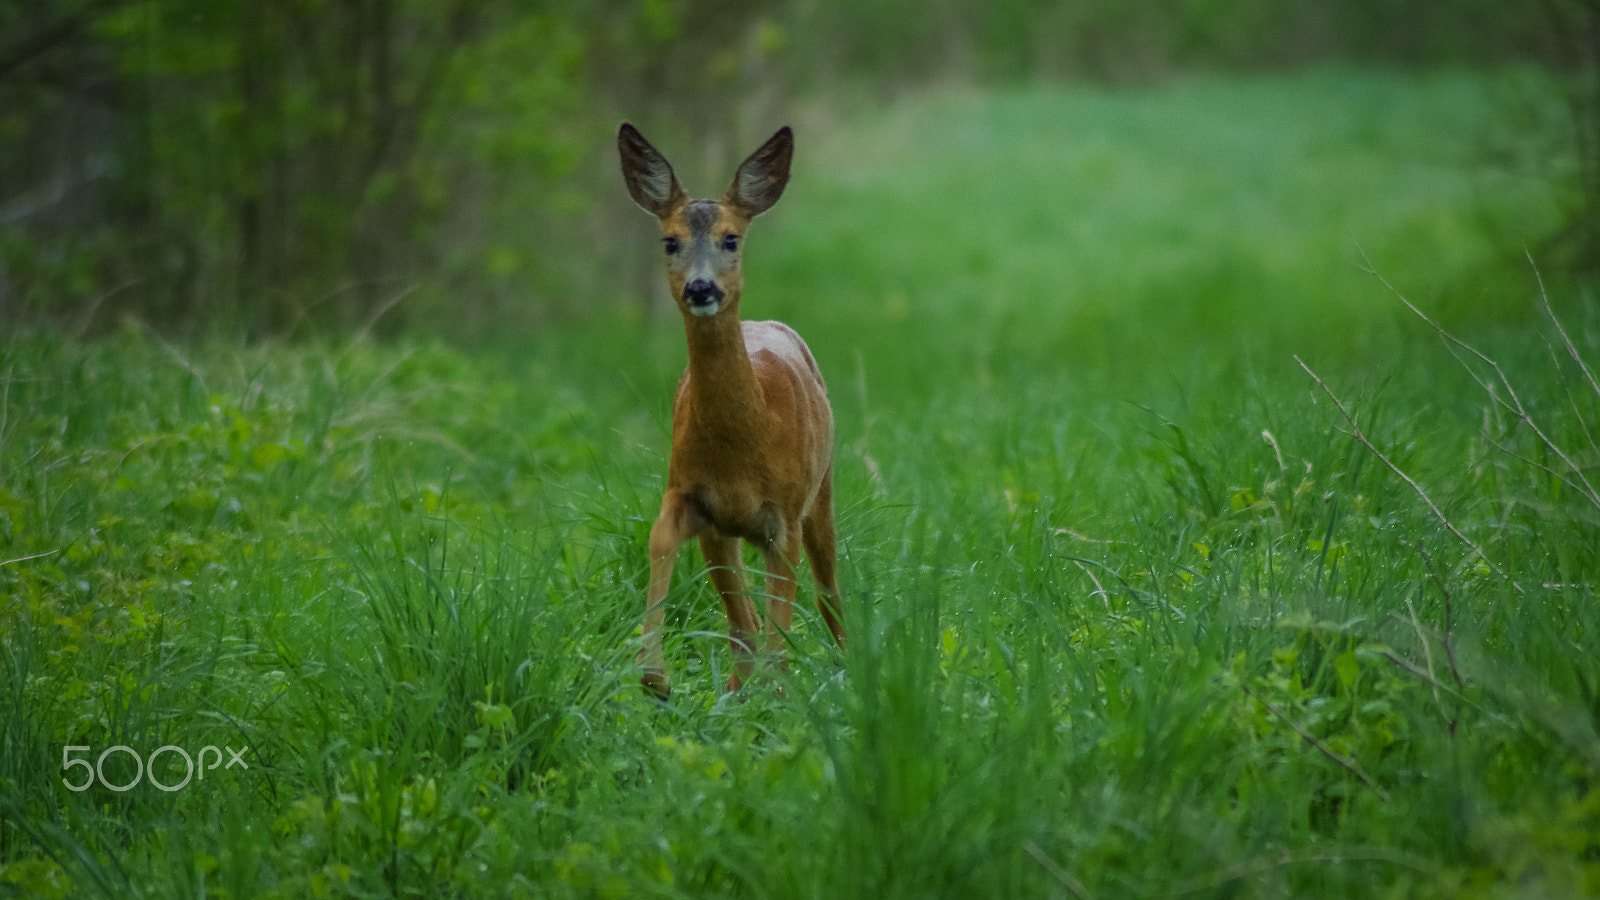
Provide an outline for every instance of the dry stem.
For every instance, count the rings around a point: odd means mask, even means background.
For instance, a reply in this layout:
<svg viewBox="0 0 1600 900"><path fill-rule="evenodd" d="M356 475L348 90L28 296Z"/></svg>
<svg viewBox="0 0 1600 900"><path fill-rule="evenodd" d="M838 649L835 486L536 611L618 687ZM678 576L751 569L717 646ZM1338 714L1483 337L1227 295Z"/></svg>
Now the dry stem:
<svg viewBox="0 0 1600 900"><path fill-rule="evenodd" d="M1483 378L1469 366L1464 366L1471 376L1496 404L1513 414L1517 419L1529 427L1543 445L1563 462L1582 485L1574 485L1562 478L1600 511L1600 494L1589 481L1582 468L1540 428L1527 411L1501 366L1494 360L1449 332L1415 306L1378 272L1363 252L1363 259L1367 265L1366 271L1375 277L1409 309L1419 318L1435 330L1442 340L1471 354L1493 370L1509 401L1500 397L1493 384ZM1536 266L1535 270L1546 312L1596 393L1600 397L1600 384L1581 358L1551 308Z"/></svg>
<svg viewBox="0 0 1600 900"><path fill-rule="evenodd" d="M1454 525L1420 485L1400 468L1369 439L1361 429L1355 418L1328 385L1296 354L1294 359L1320 387L1351 426L1353 437L1367 448L1392 471L1404 480L1419 496L1443 525L1459 540L1469 548L1497 574L1513 584L1520 593L1522 589L1497 565L1493 562L1481 548Z"/></svg>
<svg viewBox="0 0 1600 900"><path fill-rule="evenodd" d="M1265 707L1268 711L1282 720L1304 740L1326 756L1350 772L1362 782L1375 791L1383 802L1387 803L1389 799L1388 794L1352 759L1336 752L1322 741L1299 726L1282 710L1258 695L1246 684L1239 685L1243 691Z"/></svg>

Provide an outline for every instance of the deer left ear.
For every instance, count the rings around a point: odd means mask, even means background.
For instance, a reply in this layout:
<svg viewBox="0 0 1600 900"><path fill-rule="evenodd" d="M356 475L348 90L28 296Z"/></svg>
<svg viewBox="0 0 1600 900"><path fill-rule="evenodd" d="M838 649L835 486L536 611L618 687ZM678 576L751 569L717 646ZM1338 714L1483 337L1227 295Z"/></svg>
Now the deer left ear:
<svg viewBox="0 0 1600 900"><path fill-rule="evenodd" d="M778 131L760 148L748 157L739 167L724 200L737 207L752 217L769 209L781 196L789 179L793 148L793 131L787 125Z"/></svg>

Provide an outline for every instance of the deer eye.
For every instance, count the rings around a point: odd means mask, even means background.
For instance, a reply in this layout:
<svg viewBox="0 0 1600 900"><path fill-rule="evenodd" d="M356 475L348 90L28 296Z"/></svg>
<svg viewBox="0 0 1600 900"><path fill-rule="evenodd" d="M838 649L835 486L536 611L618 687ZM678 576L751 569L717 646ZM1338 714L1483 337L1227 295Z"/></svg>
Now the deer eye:
<svg viewBox="0 0 1600 900"><path fill-rule="evenodd" d="M673 237L666 237L663 241L665 252L669 256L677 253L679 249L679 240Z"/></svg>
<svg viewBox="0 0 1600 900"><path fill-rule="evenodd" d="M738 236L730 234L724 237L722 243L722 248L727 251L734 252L738 250Z"/></svg>

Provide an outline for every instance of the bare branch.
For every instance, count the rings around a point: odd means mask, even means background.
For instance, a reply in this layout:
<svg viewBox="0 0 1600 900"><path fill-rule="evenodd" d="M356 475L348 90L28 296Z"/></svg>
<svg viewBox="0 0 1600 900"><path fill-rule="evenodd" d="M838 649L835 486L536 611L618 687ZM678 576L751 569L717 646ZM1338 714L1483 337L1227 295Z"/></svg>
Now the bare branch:
<svg viewBox="0 0 1600 900"><path fill-rule="evenodd" d="M1410 661L1390 650L1382 650L1380 655L1403 670L1431 686L1435 692L1442 691L1451 695L1459 701L1480 710L1481 706L1468 698L1460 691L1438 680L1429 672ZM1392 617L1401 622L1407 622L1397 614L1391 613Z"/></svg>
<svg viewBox="0 0 1600 900"><path fill-rule="evenodd" d="M1531 429L1539 440L1569 468L1582 484L1580 493L1600 510L1600 494L1590 483L1578 464L1542 430L1527 411L1501 366L1494 360L1449 332L1410 302L1385 278L1372 266L1363 249L1362 256L1368 267L1366 271L1380 281L1409 309L1432 328L1445 341L1468 352L1493 369L1509 400L1500 398L1491 385L1468 367L1468 372L1495 402L1513 414ZM1592 377L1580 358L1579 362L1586 374Z"/></svg>
<svg viewBox="0 0 1600 900"><path fill-rule="evenodd" d="M1043 869L1081 900L1091 900L1092 896L1082 882L1054 861L1032 840L1024 840L1021 846Z"/></svg>
<svg viewBox="0 0 1600 900"><path fill-rule="evenodd" d="M1578 426L1591 451L1600 454L1600 444L1584 418L1584 414L1570 386L1565 378L1560 378L1560 385L1573 415L1573 420ZM1552 363L1558 372L1562 371L1560 360L1555 348L1551 343L1547 335L1543 335L1544 341L1547 351L1551 357Z"/></svg>
<svg viewBox="0 0 1600 900"><path fill-rule="evenodd" d="M1268 711L1282 720L1303 739L1323 754L1350 772L1363 783L1375 791L1382 802L1387 803L1389 799L1388 795L1353 759L1338 753L1326 744L1299 726L1284 711L1258 695L1246 684L1239 684L1243 691L1265 707Z"/></svg>
<svg viewBox="0 0 1600 900"><path fill-rule="evenodd" d="M1578 352L1575 346L1553 311L1541 274L1530 253L1525 251L1536 278L1543 307L1548 317L1562 339L1569 353L1582 371L1595 394L1600 398L1600 382Z"/></svg>
<svg viewBox="0 0 1600 900"><path fill-rule="evenodd" d="M1565 485L1581 495L1585 494L1583 486L1572 482L1566 477L1549 466L1521 454L1489 435L1486 423L1484 433L1484 439L1499 451L1516 460L1541 471L1553 478L1560 481Z"/></svg>
<svg viewBox="0 0 1600 900"><path fill-rule="evenodd" d="M1054 534L1067 536L1075 540L1089 543L1126 545L1130 542L1112 539L1096 539L1066 528L1056 528L1053 532Z"/></svg>
<svg viewBox="0 0 1600 900"><path fill-rule="evenodd" d="M1435 569L1431 558L1420 539L1416 544L1416 549L1422 557L1428 572L1443 597L1444 607L1444 629L1441 639L1452 676L1458 685L1464 685L1450 642L1452 623L1452 596L1444 582ZM1426 644L1424 640L1424 648L1426 653Z"/></svg>
<svg viewBox="0 0 1600 900"><path fill-rule="evenodd" d="M1213 875L1181 882L1163 896L1174 896L1219 888L1231 882L1240 880L1278 868L1299 863L1323 863L1340 864L1358 862L1383 862L1404 867L1420 872L1431 872L1435 867L1430 861L1392 848L1376 847L1308 848L1300 850L1283 850L1255 859L1242 862Z"/></svg>
<svg viewBox="0 0 1600 900"><path fill-rule="evenodd" d="M368 337L379 320L393 308L413 294L419 289L413 284L398 292L391 298L376 308L371 313L363 322L355 334L354 341L359 342L364 340Z"/></svg>
<svg viewBox="0 0 1600 900"><path fill-rule="evenodd" d="M1480 547L1457 528L1434 502L1420 485L1394 463L1365 435L1354 417L1327 385L1299 356L1295 354L1294 359L1320 387L1351 426L1353 437L1367 448L1392 471L1404 480L1419 496L1443 525L1457 538L1504 579L1511 582L1518 591L1523 591Z"/></svg>
<svg viewBox="0 0 1600 900"><path fill-rule="evenodd" d="M0 561L0 566L5 566L27 561L51 556L61 552L61 548L31 555Z"/></svg>
<svg viewBox="0 0 1600 900"><path fill-rule="evenodd" d="M7 77L10 73L76 36L88 22L92 16L86 11L66 18L40 30L10 47L0 57L0 79Z"/></svg>
<svg viewBox="0 0 1600 900"><path fill-rule="evenodd" d="M1089 568L1080 561L1076 559L1070 559L1076 566L1087 575L1096 588L1095 594L1099 595L1109 612L1110 608L1109 594L1098 579Z"/></svg>
<svg viewBox="0 0 1600 900"><path fill-rule="evenodd" d="M1432 691L1435 703L1439 705L1441 714L1446 714L1439 696L1438 683L1434 670L1433 658L1429 643L1419 621L1408 593L1404 598L1409 619L1407 623L1417 632L1420 647L1423 653L1423 658L1426 669L1424 680L1435 687ZM1396 614L1392 614L1396 619L1401 618Z"/></svg>

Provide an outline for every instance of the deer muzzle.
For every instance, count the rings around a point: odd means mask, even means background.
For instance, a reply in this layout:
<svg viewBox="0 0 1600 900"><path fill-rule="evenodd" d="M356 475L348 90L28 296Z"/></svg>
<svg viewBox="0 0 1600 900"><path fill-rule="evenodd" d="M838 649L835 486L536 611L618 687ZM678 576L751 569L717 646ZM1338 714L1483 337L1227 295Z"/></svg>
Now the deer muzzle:
<svg viewBox="0 0 1600 900"><path fill-rule="evenodd" d="M726 293L713 281L701 278L690 281L684 286L683 299L692 314L699 316L714 315L721 307L721 303Z"/></svg>

